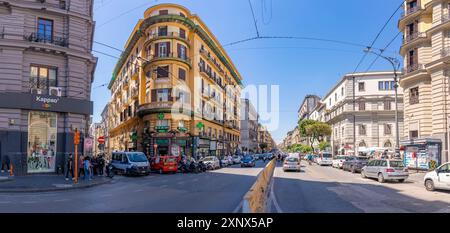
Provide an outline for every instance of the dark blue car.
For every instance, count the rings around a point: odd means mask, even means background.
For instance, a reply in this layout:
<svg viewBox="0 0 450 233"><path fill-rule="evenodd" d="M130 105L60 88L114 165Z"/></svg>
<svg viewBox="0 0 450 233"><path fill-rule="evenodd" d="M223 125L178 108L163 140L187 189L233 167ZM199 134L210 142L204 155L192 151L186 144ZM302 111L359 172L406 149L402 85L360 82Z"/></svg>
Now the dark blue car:
<svg viewBox="0 0 450 233"><path fill-rule="evenodd" d="M247 155L243 157L241 161L241 167L255 167L256 165L256 163L254 157L249 155Z"/></svg>

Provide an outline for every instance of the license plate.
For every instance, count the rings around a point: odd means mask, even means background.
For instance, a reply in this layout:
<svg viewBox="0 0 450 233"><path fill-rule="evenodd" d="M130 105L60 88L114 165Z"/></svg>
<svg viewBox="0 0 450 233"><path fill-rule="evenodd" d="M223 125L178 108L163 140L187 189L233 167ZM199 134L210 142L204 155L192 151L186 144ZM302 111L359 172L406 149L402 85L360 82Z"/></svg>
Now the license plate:
<svg viewBox="0 0 450 233"><path fill-rule="evenodd" d="M175 167L169 167L169 170L173 169Z"/></svg>

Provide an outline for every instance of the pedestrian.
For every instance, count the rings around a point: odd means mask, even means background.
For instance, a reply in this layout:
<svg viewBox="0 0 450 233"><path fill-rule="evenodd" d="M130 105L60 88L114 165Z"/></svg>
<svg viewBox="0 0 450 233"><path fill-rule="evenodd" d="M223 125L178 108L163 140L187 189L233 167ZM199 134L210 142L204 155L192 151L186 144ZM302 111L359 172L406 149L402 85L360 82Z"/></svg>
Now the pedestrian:
<svg viewBox="0 0 450 233"><path fill-rule="evenodd" d="M1 171L2 173L6 171L4 169L6 165L7 171L8 172L10 172L10 159L8 155L4 155L6 156L2 156L2 160Z"/></svg>
<svg viewBox="0 0 450 233"><path fill-rule="evenodd" d="M104 172L105 161L104 156L103 154L100 154L98 158L98 162L99 176L103 176Z"/></svg>
<svg viewBox="0 0 450 233"><path fill-rule="evenodd" d="M78 165L77 163L78 171L78 176L81 177L81 173L83 173L83 177L87 176L86 175L86 173L84 167L84 156L81 154L78 159Z"/></svg>
<svg viewBox="0 0 450 233"><path fill-rule="evenodd" d="M84 159L83 163L84 171L84 180L91 180L90 175L90 159L87 155Z"/></svg>
<svg viewBox="0 0 450 233"><path fill-rule="evenodd" d="M74 176L73 163L73 157L71 153L70 153L67 162L66 160L65 169L65 178L67 182L69 179L69 171L71 174L71 179L74 180Z"/></svg>

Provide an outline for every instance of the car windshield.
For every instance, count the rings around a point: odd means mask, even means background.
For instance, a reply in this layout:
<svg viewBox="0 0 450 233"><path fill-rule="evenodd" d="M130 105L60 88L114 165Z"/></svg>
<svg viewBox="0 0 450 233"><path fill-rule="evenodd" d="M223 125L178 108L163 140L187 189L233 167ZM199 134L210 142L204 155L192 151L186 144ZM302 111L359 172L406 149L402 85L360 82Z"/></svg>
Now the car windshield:
<svg viewBox="0 0 450 233"><path fill-rule="evenodd" d="M251 160L254 159L250 156L246 156L245 155L244 160Z"/></svg>
<svg viewBox="0 0 450 233"><path fill-rule="evenodd" d="M285 160L288 162L298 162L298 158L292 157L290 157Z"/></svg>
<svg viewBox="0 0 450 233"><path fill-rule="evenodd" d="M330 154L323 154L322 157L325 158L332 158L332 155Z"/></svg>
<svg viewBox="0 0 450 233"><path fill-rule="evenodd" d="M128 157L131 162L147 162L147 159L145 155L140 153L130 153L132 154L128 154Z"/></svg>
<svg viewBox="0 0 450 233"><path fill-rule="evenodd" d="M404 167L403 161L389 161L390 167Z"/></svg>
<svg viewBox="0 0 450 233"><path fill-rule="evenodd" d="M169 157L165 159L165 162L168 163L176 162L176 158L174 157Z"/></svg>
<svg viewBox="0 0 450 233"><path fill-rule="evenodd" d="M234 160L235 159L239 158L239 156L233 156Z"/></svg>

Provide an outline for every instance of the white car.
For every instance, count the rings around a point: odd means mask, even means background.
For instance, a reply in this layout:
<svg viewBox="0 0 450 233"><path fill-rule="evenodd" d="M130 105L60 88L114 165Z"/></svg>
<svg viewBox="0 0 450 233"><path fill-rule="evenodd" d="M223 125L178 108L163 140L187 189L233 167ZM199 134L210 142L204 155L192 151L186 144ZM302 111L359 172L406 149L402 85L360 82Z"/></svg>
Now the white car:
<svg viewBox="0 0 450 233"><path fill-rule="evenodd" d="M336 156L332 161L332 167L340 169L344 168L343 167L343 163L346 159L348 157L344 156Z"/></svg>
<svg viewBox="0 0 450 233"><path fill-rule="evenodd" d="M448 190L450 190L450 163L445 163L439 167L435 170L427 173L424 178L424 182L425 188L429 191L433 191L437 189Z"/></svg>
<svg viewBox="0 0 450 233"><path fill-rule="evenodd" d="M325 165L328 166L332 165L333 161L331 153L324 153L326 152L322 153L317 157L316 161L318 165L323 166Z"/></svg>
<svg viewBox="0 0 450 233"><path fill-rule="evenodd" d="M292 170L299 172L301 171L301 164L299 156L289 156L284 160L283 167L283 171L287 171Z"/></svg>
<svg viewBox="0 0 450 233"><path fill-rule="evenodd" d="M205 162L204 163L207 167L210 166L212 170L219 169L220 167L220 162L218 158L214 156L210 156L203 158L201 161Z"/></svg>
<svg viewBox="0 0 450 233"><path fill-rule="evenodd" d="M237 155L236 155L234 156L233 157L233 164L240 164L241 162L241 157Z"/></svg>

